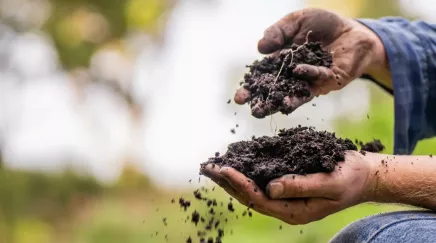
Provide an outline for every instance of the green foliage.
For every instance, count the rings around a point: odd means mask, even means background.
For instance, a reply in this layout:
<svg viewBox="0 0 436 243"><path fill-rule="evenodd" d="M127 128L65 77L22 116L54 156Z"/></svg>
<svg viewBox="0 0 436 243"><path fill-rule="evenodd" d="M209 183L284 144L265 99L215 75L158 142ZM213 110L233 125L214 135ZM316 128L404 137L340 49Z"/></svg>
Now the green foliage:
<svg viewBox="0 0 436 243"><path fill-rule="evenodd" d="M376 0L365 0L364 2L364 6L360 11L360 13L358 17L369 18L379 18L387 16L404 16L404 14L401 10L399 5L398 0L386 0L382 1Z"/></svg>
<svg viewBox="0 0 436 243"><path fill-rule="evenodd" d="M65 219L69 217L71 212L69 206L74 201L84 197L97 196L103 191L103 187L92 177L88 176L79 175L71 171L67 171L61 174L48 174L40 172L35 172L19 171L3 168L0 171L0 227L4 226L0 231L4 231L7 238L11 238L14 230L19 229L20 223L22 219L27 217L34 218L54 224L60 218ZM12 239L7 240L12 243Z"/></svg>
<svg viewBox="0 0 436 243"><path fill-rule="evenodd" d="M152 187L152 184L147 176L142 173L144 172L139 171L135 166L131 165L126 165L123 169L121 174L118 180L115 185L115 188L119 191L125 191L129 190L138 191L145 190L149 191Z"/></svg>
<svg viewBox="0 0 436 243"><path fill-rule="evenodd" d="M109 0L51 0L52 8L52 13L44 28L44 29L53 39L59 55L61 62L66 69L71 69L77 67L88 67L91 56L100 48L105 44L112 42L116 42L123 38L130 30L135 29L146 32L153 35L159 34L162 26L158 24L161 19L170 6L167 1L155 0L125 0L119 1Z"/></svg>

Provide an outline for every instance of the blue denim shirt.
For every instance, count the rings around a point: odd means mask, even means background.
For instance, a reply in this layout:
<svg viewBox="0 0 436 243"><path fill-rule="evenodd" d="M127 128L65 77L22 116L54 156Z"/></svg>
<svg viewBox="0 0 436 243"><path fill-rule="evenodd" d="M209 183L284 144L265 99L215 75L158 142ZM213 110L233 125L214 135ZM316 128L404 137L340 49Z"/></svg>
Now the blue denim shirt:
<svg viewBox="0 0 436 243"><path fill-rule="evenodd" d="M379 36L383 43L386 51L392 76L395 113L394 144L394 154L411 154L416 145L419 140L435 136L436 128L436 26L422 21L410 21L403 18L393 17L389 17L378 20L362 19L358 20L371 29Z"/></svg>

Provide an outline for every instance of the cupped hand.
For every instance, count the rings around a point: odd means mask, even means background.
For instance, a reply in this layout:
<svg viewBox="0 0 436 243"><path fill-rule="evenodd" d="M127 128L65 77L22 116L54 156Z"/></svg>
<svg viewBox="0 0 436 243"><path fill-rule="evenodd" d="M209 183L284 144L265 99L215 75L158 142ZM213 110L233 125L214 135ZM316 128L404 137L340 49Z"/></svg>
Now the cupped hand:
<svg viewBox="0 0 436 243"><path fill-rule="evenodd" d="M339 164L333 172L329 173L320 173L305 175L286 175L270 182L267 187L266 194L259 189L254 182L239 172L231 168L225 167L221 168L215 165L209 165L204 168L202 172L218 184L228 193L241 203L249 207L262 214L277 218L289 224L304 224L321 219L329 215L342 210L351 206L371 200L374 188L374 166L370 163L372 155L368 152L366 156L354 151L346 151L346 161Z"/></svg>
<svg viewBox="0 0 436 243"><path fill-rule="evenodd" d="M293 71L299 78L311 81L311 97L307 98L285 97L286 110L294 110L314 97L319 95L323 95L335 90L341 89L351 81L365 73L370 66L378 65L384 57L384 50L383 45L377 35L369 29L355 20L344 18L331 12L319 9L314 9L310 8L291 13L271 26L264 33L264 37L258 42L258 49L261 54L271 54L289 46L293 43L301 45L307 40L313 42L317 41L322 43L323 47L332 54L333 59L333 63L330 68L314 66L303 64L297 65ZM243 104L251 100L249 91L241 87L236 93L234 99L236 103ZM261 114L268 113L257 107L253 107L253 112Z"/></svg>

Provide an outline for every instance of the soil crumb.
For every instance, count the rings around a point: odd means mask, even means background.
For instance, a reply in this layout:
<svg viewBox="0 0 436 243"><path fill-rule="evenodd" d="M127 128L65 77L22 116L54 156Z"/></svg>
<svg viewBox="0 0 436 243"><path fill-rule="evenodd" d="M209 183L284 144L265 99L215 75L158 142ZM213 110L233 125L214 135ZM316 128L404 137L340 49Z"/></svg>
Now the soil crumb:
<svg viewBox="0 0 436 243"><path fill-rule="evenodd" d="M180 207L184 209L185 212L191 205L191 202L187 200L186 200L182 197L180 198L179 199L179 203Z"/></svg>
<svg viewBox="0 0 436 243"><path fill-rule="evenodd" d="M331 54L323 50L319 42L310 42L300 46L293 44L290 49L283 50L277 55L267 56L261 60L256 60L252 65L248 65L249 72L245 74L242 87L250 92L251 96L247 98L250 103L252 111L252 115L257 118L262 118L275 112L279 111L284 114L290 114L295 108L285 104L285 97L306 98L312 97L310 89L311 81L300 79L292 72L298 64L308 64L317 66L330 67L332 64L332 58Z"/></svg>
<svg viewBox="0 0 436 243"><path fill-rule="evenodd" d="M200 214L196 211L195 210L192 214L191 220L196 226L200 220Z"/></svg>
<svg viewBox="0 0 436 243"><path fill-rule="evenodd" d="M230 144L227 151L223 156L210 158L207 162L203 163L200 167L204 168L207 164L212 163L222 166L229 166L239 171L255 182L261 190L265 191L266 186L271 180L287 174L306 174L322 172L332 172L335 168L338 162L344 161L345 153L346 150L358 150L351 140L338 138L332 133L325 131L317 131L310 127L304 127L300 126L295 128L280 130L277 136L270 137L266 136L254 138L250 141L242 141Z"/></svg>
<svg viewBox="0 0 436 243"><path fill-rule="evenodd" d="M372 141L365 144L364 145L361 141L360 143L362 152L363 151L377 153L382 152L385 148L385 147L381 142L380 140L376 139Z"/></svg>

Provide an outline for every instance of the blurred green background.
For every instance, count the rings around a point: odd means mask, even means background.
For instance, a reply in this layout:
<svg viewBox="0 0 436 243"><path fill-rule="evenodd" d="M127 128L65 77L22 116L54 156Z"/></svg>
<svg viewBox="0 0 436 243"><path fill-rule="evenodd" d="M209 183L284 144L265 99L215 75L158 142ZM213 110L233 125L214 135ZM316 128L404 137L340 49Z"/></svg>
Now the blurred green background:
<svg viewBox="0 0 436 243"><path fill-rule="evenodd" d="M195 235L195 227L181 222L188 215L169 201L182 195L190 198L192 190L157 186L127 155L123 160L123 168L119 178L110 183L102 183L90 174L70 169L55 173L38 170L17 169L0 160L0 242L13 243L88 243L185 242L188 235ZM44 33L52 42L60 62L60 69L73 77L81 77L84 73L91 76L86 81L112 90L128 108L133 124L143 116L143 103L137 100L131 87L120 81L114 82L105 80L111 75L98 75L88 70L94 55L105 50L114 51L127 60L135 60L135 50L131 50L126 44L128 38L133 33L144 33L155 43L165 45L163 38L168 20L178 4L177 0L69 0L29 1L1 0L0 24L10 27L18 34L29 33ZM287 226L276 220L256 214L251 218L243 218L238 221L231 219L227 228L233 230L233 234L226 233L225 242L250 242L254 243L269 242L325 242L346 225L362 217L381 212L401 209L397 206L371 204L356 206L317 222L302 226ZM393 98L372 84L366 84L370 91L370 105L367 112L370 118L352 119L346 115L334 118L333 127L339 136L368 141L377 137L387 146L386 153L391 153L393 145ZM403 12L399 1L357 0L353 1L339 0L329 1L302 1L301 6L313 6L329 8L347 16L375 18L388 15L401 15L411 17L410 13ZM435 154L436 139L419 142L415 154ZM71 85L81 93L85 85L82 78L72 78ZM224 201L228 200L225 194L217 189L213 194ZM162 217L168 217L168 227L163 226ZM198 5L220 0L198 1ZM237 78L225 81L235 83L241 73L237 72ZM38 11L46 14L42 17L33 13ZM237 207L238 215L243 208ZM229 86L230 95L234 86Z"/></svg>

